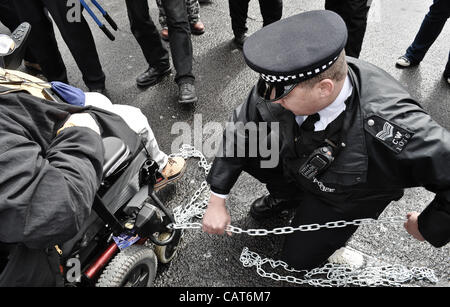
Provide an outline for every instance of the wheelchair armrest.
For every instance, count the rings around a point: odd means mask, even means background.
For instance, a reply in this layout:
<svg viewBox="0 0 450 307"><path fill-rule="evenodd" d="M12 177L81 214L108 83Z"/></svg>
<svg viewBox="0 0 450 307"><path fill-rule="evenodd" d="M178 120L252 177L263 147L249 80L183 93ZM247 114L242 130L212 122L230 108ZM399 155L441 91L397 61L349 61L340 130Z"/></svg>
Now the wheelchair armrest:
<svg viewBox="0 0 450 307"><path fill-rule="evenodd" d="M122 166L128 157L130 153L128 146L119 138L115 137L108 137L103 139L104 149L105 147L104 162L103 171L104 179L111 175Z"/></svg>

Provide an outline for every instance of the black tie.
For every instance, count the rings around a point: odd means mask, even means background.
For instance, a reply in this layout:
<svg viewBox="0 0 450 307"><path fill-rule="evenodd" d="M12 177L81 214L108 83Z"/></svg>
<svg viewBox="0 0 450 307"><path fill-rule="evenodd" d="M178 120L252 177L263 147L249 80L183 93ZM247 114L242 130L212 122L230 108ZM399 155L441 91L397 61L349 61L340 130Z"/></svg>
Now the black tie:
<svg viewBox="0 0 450 307"><path fill-rule="evenodd" d="M318 113L314 113L316 114L309 115L306 119L302 124L301 127L303 130L310 131L314 131L315 125L316 122L320 120L320 116Z"/></svg>

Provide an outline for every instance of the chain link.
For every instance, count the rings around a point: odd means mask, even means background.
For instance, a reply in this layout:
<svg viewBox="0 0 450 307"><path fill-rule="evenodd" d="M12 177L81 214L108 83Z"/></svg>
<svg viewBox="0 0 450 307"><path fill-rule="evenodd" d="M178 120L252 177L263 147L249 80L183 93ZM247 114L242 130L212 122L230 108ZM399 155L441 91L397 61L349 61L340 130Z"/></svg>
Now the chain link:
<svg viewBox="0 0 450 307"><path fill-rule="evenodd" d="M231 225L226 226L225 231L238 234L246 234L250 236L280 235L290 234L296 231L304 232L321 230L323 228L330 229L346 227L351 225L354 226L359 226L365 224L397 223L404 220L402 217L394 217L390 218L377 220L369 218L353 220L354 221L346 221L342 220L338 221L328 222L324 224L307 224L294 227L289 226L276 228L270 230L264 229L247 229L247 230ZM168 225L168 229L202 229L202 223L188 222L178 223ZM189 210L187 206L183 213L186 218L190 214L186 214ZM198 208L199 212L204 209L203 205L202 208ZM189 219L183 218L183 221ZM201 214L196 214L197 216Z"/></svg>
<svg viewBox="0 0 450 307"><path fill-rule="evenodd" d="M255 266L258 274L265 278L292 283L327 287L352 285L357 286L398 286L412 280L426 280L433 283L439 282L432 269L414 267L410 269L399 265L394 266L390 265L367 267L362 270L339 264L329 263L322 267L308 271L304 270L299 271L289 267L287 263L266 258L262 258L256 253L249 251L246 246L241 253L240 260L245 268ZM328 229L341 228L349 226L358 226L370 224L387 224L404 222L404 216L393 216L380 219L365 218L348 221L342 220L328 222L324 224L310 224L293 227L289 226L276 228L271 230L261 229L244 229L230 225L224 229L228 232L253 236L278 235L288 234L298 231L304 232L311 231L316 231L324 228ZM173 211L176 223L168 225L168 229L202 229L202 224L197 222L190 222L194 218L202 218L207 206L210 191L207 182L203 181L187 205L176 207ZM190 145L183 144L179 153L172 154L168 157L180 156L186 159L193 157L200 159L197 166L204 170L205 176L209 173L211 166L202 153ZM274 269L280 267L288 272L304 274L302 278L291 276L282 276L276 273L268 273L261 267L267 263ZM316 276L326 276L326 278L316 278Z"/></svg>
<svg viewBox="0 0 450 307"><path fill-rule="evenodd" d="M367 286L371 287L386 286L393 286L398 287L407 282L414 280L424 280L436 284L438 280L432 269L415 267L409 269L404 266L398 265L387 265L366 267L361 269L355 269L347 265L329 263L321 267L309 271L305 270L296 270L288 266L288 264L282 261L277 261L267 258L262 258L256 253L251 251L245 246L240 256L240 260L244 267L256 267L257 274L264 278L269 278L278 281L283 281L302 285L307 284L313 286L331 287L334 286ZM291 275L283 276L274 272L270 273L266 272L262 267L266 263L270 265L273 269L280 267L288 272L292 272L302 274L301 278L296 277ZM322 278L326 275L326 279Z"/></svg>

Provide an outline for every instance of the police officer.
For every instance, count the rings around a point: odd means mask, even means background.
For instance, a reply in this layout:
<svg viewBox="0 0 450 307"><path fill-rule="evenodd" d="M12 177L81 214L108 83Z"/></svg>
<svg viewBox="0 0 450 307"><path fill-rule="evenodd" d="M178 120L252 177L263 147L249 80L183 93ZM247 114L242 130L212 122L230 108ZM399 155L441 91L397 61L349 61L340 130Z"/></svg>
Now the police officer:
<svg viewBox="0 0 450 307"><path fill-rule="evenodd" d="M225 198L243 170L265 184L270 194L253 201L249 214L256 219L271 218L287 208L295 208L295 215L291 226L344 220L349 221L360 218L377 218L389 203L402 197L404 188L422 186L436 193L435 198L422 213L409 213L405 225L408 232L419 240L426 240L438 248L450 242L450 133L431 118L398 82L382 70L366 62L352 58L346 58L344 48L347 41L347 30L344 22L336 13L329 11L310 11L281 20L258 31L246 40L243 51L247 65L261 75L259 81L252 89L246 101L233 112L234 123L269 123L279 129L265 129L267 139L278 138L280 163L272 168L263 167L263 152L256 157L249 154L251 148L246 147L247 156L235 156L242 144L251 145L251 133L242 133L236 125L224 132L223 153L215 158L207 179L212 191L203 222L204 232L222 235L231 218L225 205ZM282 254L283 259L297 269L310 269L320 265L345 244L356 230L357 226L307 232L295 232L286 236Z"/></svg>

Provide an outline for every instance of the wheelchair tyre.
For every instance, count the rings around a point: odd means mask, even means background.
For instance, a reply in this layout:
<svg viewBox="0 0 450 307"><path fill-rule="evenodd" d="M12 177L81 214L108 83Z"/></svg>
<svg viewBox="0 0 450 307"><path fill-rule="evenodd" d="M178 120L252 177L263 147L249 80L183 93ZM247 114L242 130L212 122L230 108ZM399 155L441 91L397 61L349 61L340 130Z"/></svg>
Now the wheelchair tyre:
<svg viewBox="0 0 450 307"><path fill-rule="evenodd" d="M157 266L157 259L152 249L148 247L140 245L133 245L119 252L111 261L104 270L97 282L96 287L151 287L156 276Z"/></svg>
<svg viewBox="0 0 450 307"><path fill-rule="evenodd" d="M177 253L177 250L178 244L180 240L179 239L174 242L172 242L167 245L163 246L155 245L154 249L155 251L156 256L160 263L165 264L166 264L173 260ZM164 241L168 239L169 238L171 234L169 233L161 233L158 237L159 241Z"/></svg>

